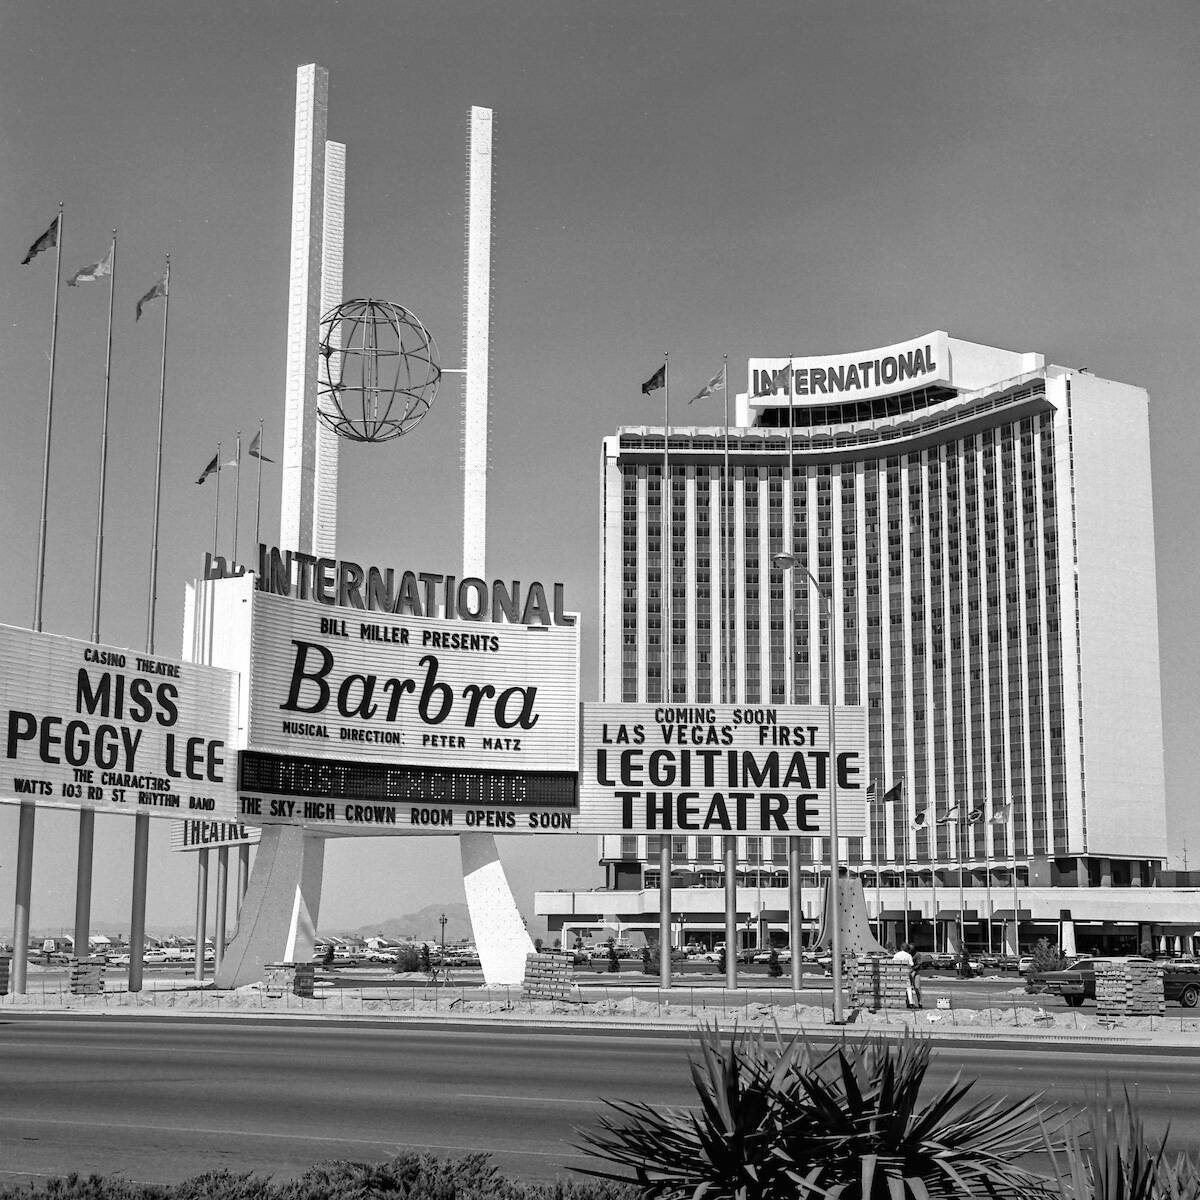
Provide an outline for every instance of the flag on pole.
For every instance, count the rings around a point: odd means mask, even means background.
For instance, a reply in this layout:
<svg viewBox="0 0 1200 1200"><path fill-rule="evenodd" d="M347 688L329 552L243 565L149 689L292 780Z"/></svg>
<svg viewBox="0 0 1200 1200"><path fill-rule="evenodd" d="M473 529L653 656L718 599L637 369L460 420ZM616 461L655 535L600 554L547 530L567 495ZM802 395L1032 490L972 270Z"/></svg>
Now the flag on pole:
<svg viewBox="0 0 1200 1200"><path fill-rule="evenodd" d="M666 364L664 363L641 387L642 393L649 395L662 390L665 388L666 373Z"/></svg>
<svg viewBox="0 0 1200 1200"><path fill-rule="evenodd" d="M253 457L266 462L275 462L263 453L261 447L261 432L256 433L250 444L248 451L248 457Z"/></svg>
<svg viewBox="0 0 1200 1200"><path fill-rule="evenodd" d="M22 260L22 265L28 265L36 255L57 245L58 225L58 217L56 217L47 230L35 240Z"/></svg>
<svg viewBox="0 0 1200 1200"><path fill-rule="evenodd" d="M914 830L920 830L928 827L928 815L927 810L923 809L916 813L910 824Z"/></svg>
<svg viewBox="0 0 1200 1200"><path fill-rule="evenodd" d="M972 824L976 824L982 821L986 814L984 804L979 804L968 811L967 816L968 823Z"/></svg>
<svg viewBox="0 0 1200 1200"><path fill-rule="evenodd" d="M67 280L67 286L74 287L80 283L92 281L112 275L112 268L113 248L110 244L109 252L100 261L82 268Z"/></svg>
<svg viewBox="0 0 1200 1200"><path fill-rule="evenodd" d="M208 476L219 471L221 464L219 460L219 454L216 454L211 460L204 469L201 475L196 481L198 485L204 483Z"/></svg>
<svg viewBox="0 0 1200 1200"><path fill-rule="evenodd" d="M1011 803L1007 803L994 808L990 823L995 826L1003 826L1007 824L1008 819L1011 808Z"/></svg>
<svg viewBox="0 0 1200 1200"><path fill-rule="evenodd" d="M167 296L167 274L165 269L163 275L148 292L137 301L135 320L140 320L144 306L155 298Z"/></svg>
<svg viewBox="0 0 1200 1200"><path fill-rule="evenodd" d="M959 810L960 804L956 803L948 808L943 816L937 820L937 824L942 825L950 823L955 817Z"/></svg>
<svg viewBox="0 0 1200 1200"><path fill-rule="evenodd" d="M724 391L726 385L725 380L726 367L724 363L720 369L688 403L706 398L714 394L718 391Z"/></svg>
<svg viewBox="0 0 1200 1200"><path fill-rule="evenodd" d="M876 780L872 779L868 785L865 794L866 800L869 806L874 806L882 800Z"/></svg>
<svg viewBox="0 0 1200 1200"><path fill-rule="evenodd" d="M900 802L902 797L903 781L903 777L883 794L883 802Z"/></svg>

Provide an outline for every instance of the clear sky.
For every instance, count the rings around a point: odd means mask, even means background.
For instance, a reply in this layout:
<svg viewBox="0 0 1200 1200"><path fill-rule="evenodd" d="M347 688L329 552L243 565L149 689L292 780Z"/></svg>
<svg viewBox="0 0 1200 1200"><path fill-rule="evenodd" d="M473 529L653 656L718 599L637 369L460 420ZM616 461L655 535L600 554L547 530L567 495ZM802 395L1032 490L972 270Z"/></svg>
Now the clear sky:
<svg viewBox="0 0 1200 1200"><path fill-rule="evenodd" d="M9 2L0 7L0 384L4 395L0 445L0 622L32 623L54 253L18 264L65 201L64 276L99 258L119 229L102 641L143 647L162 301L135 325L133 307L173 254L158 651L178 654L184 581L197 575L212 537L214 486L194 484L216 447L266 421L268 451L281 442L295 67L315 60L330 69L329 137L347 144L346 295L392 299L416 311L436 337L443 366L461 365L465 128L472 103L495 109L494 298L489 574L563 581L584 626L584 699L596 698L599 440L621 425L662 421L638 387L670 351L676 395L693 394L728 354L735 382L750 355L814 354L881 346L937 329L1147 387L1150 393L1167 787L1177 855L1200 867L1197 608L1200 247L1200 9L1194 3L708 2L177 3ZM354 560L443 573L458 566L460 386L449 378L425 423L399 443L343 449L338 549ZM47 555L45 629L89 636L107 284L62 291ZM328 850L322 925L337 930L462 896L452 839L333 841ZM535 888L600 886L594 838L501 841L516 894L529 915ZM32 927L72 925L76 817L39 814ZM132 821L99 817L93 913L104 928L127 929ZM168 852L165 822L152 822L150 923L188 924L194 907L194 862ZM0 805L0 931L10 925L17 809ZM263 539L278 535L278 468L264 469ZM241 480L242 546L253 540L253 471ZM222 549L231 545L232 477L222 475ZM719 421L719 398L677 415L699 424Z"/></svg>

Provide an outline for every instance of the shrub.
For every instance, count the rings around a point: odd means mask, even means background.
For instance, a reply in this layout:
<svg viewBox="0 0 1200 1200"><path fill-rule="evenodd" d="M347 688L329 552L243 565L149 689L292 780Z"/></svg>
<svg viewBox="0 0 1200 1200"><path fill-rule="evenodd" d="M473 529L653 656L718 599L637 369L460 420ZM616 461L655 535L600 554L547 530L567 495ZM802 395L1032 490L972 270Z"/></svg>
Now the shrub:
<svg viewBox="0 0 1200 1200"><path fill-rule="evenodd" d="M415 972L421 969L421 955L416 945L410 943L401 945L396 949L394 968L395 972Z"/></svg>
<svg viewBox="0 0 1200 1200"><path fill-rule="evenodd" d="M1065 964L1065 956L1061 954L1057 945L1053 945L1045 938L1040 938L1035 944L1031 953L1032 962L1029 973L1060 970Z"/></svg>
<svg viewBox="0 0 1200 1200"><path fill-rule="evenodd" d="M1182 1153L1173 1159L1166 1158L1166 1133L1158 1144L1151 1143L1126 1089L1122 1108L1115 1110L1110 1092L1092 1105L1084 1138L1071 1128L1061 1155L1050 1150L1056 1196L1064 1200L1198 1200L1200 1196L1200 1161Z"/></svg>
<svg viewBox="0 0 1200 1200"><path fill-rule="evenodd" d="M638 1200L638 1191L628 1185L560 1180L550 1184L526 1184L500 1175L487 1154L473 1154L457 1160L438 1158L432 1155L408 1153L381 1163L327 1162L314 1165L299 1179L277 1184L264 1177L219 1171L198 1176L174 1185L138 1184L119 1178L69 1176L34 1184L0 1185L0 1200L266 1200L363 1200L395 1196L396 1200Z"/></svg>
<svg viewBox="0 0 1200 1200"><path fill-rule="evenodd" d="M699 1100L698 1111L672 1110L635 1102L604 1101L617 1117L602 1116L598 1133L581 1132L584 1148L608 1164L631 1171L647 1197L678 1198L703 1195L706 1200L781 1200L785 1197L830 1196L845 1200L896 1200L981 1194L1015 1200L1044 1193L1046 1180L1017 1164L1019 1159L1049 1146L1061 1151L1060 1111L1049 1114L1055 1134L1047 1133L1037 1098L966 1103L972 1084L956 1080L934 1096L923 1097L922 1089L930 1060L930 1043L908 1035L893 1044L878 1038L818 1052L802 1036L768 1047L765 1037L731 1037L726 1049L716 1028L701 1031L698 1059L692 1061L692 1078ZM609 1169L587 1168L584 1173L611 1180L630 1179Z"/></svg>

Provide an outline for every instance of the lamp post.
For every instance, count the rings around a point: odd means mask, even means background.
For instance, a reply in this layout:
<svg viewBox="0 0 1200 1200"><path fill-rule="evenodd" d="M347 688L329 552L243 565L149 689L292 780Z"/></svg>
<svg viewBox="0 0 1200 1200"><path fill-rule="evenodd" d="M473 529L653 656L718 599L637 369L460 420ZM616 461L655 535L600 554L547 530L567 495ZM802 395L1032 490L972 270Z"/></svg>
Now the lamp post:
<svg viewBox="0 0 1200 1200"><path fill-rule="evenodd" d="M844 1023L842 988L843 974L841 952L841 933L838 906L840 874L838 823L836 718L834 684L835 680L836 636L832 588L824 589L812 572L791 552L772 555L772 564L785 573L797 567L803 571L817 592L828 628L828 654L826 680L827 717L829 742L828 759L828 773L830 796L830 908L832 917L832 945L833 1019L834 1024Z"/></svg>

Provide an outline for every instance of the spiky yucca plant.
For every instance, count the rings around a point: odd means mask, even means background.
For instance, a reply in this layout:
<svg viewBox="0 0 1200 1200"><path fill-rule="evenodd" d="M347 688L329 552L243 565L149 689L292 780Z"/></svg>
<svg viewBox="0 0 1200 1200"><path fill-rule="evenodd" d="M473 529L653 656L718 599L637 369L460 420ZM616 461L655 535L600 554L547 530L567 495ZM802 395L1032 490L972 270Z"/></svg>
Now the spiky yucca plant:
<svg viewBox="0 0 1200 1200"><path fill-rule="evenodd" d="M892 1044L879 1037L818 1053L802 1034L788 1041L731 1036L727 1048L715 1027L700 1031L699 1056L690 1067L699 1102L696 1111L663 1109L640 1103L605 1101L615 1117L601 1117L599 1132L583 1133L583 1148L607 1163L630 1170L646 1196L667 1200L781 1200L800 1196L860 1200L897 1200L974 1195L1015 1200L1046 1194L1046 1180L1018 1164L1025 1155L1064 1146L1059 1131L1061 1112L1041 1113L1038 1098L965 1103L972 1084L956 1080L929 1100L921 1095L931 1056L929 1041L907 1036ZM629 1175L598 1168L585 1171L600 1178L629 1180Z"/></svg>
<svg viewBox="0 0 1200 1200"><path fill-rule="evenodd" d="M1200 1200L1200 1162L1183 1152L1170 1159L1166 1153L1167 1133L1156 1146L1149 1138L1127 1090L1123 1092L1123 1106L1115 1106L1109 1089L1102 1101L1098 1099L1089 1112L1088 1129L1083 1138L1072 1128L1061 1153L1050 1152L1054 1172L1055 1196L1061 1200Z"/></svg>

